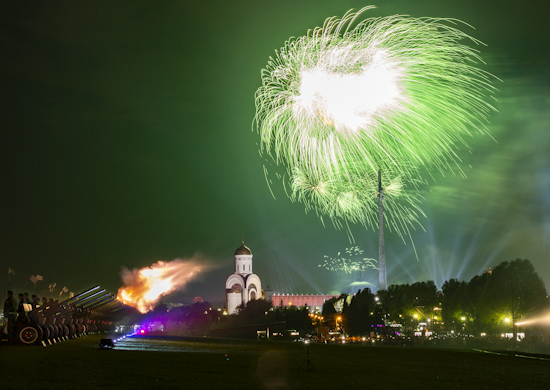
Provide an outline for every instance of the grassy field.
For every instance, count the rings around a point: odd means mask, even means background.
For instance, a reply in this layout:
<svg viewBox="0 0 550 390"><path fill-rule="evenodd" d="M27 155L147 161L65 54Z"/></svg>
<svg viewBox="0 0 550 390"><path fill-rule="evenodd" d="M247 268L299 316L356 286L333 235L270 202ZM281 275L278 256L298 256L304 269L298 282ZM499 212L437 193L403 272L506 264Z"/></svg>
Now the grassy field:
<svg viewBox="0 0 550 390"><path fill-rule="evenodd" d="M310 344L310 358L315 371L298 370L306 358L306 346L300 343L235 340L198 339L151 341L152 344L169 351L173 347L183 352L121 350L99 350L97 346L102 336L88 336L47 347L0 346L1 381L0 389L240 389L407 389L550 389L550 361L484 353L468 350L452 350L400 347L370 347L355 345Z"/></svg>

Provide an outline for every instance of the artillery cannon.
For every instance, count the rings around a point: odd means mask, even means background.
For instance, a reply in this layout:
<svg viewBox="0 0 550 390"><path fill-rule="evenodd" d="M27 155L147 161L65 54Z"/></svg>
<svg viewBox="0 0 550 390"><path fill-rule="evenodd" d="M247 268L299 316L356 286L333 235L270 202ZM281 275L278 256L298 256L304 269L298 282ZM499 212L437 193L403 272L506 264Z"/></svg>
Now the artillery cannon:
<svg viewBox="0 0 550 390"><path fill-rule="evenodd" d="M113 331L114 323L135 310L120 302L113 295L96 286L64 301L48 303L30 310L26 311L25 315L18 318L16 325L16 338L20 343L28 345L37 344L41 342L45 345L72 338L83 336L90 333Z"/></svg>

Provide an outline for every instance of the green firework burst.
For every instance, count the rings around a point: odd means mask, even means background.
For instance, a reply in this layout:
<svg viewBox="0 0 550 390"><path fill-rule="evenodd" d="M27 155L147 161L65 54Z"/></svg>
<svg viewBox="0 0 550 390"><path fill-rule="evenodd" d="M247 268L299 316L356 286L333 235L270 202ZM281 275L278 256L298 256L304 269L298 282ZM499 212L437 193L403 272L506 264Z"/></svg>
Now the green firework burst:
<svg viewBox="0 0 550 390"><path fill-rule="evenodd" d="M375 228L378 219L377 204L378 186L375 178L379 169L383 172L384 202L384 217L400 235L416 224L420 215L418 187L423 180L418 173L422 170L460 170L458 149L469 148L466 139L475 132L486 133L487 118L494 109L487 101L495 89L490 83L494 77L476 66L482 62L477 51L463 43L479 45L478 41L454 27L459 21L441 18L415 18L400 15L360 19L364 12L374 7L366 7L356 12L348 12L340 19L335 17L327 19L323 26L311 30L304 36L288 40L262 71L262 85L255 94L256 110L254 125L261 137L261 152L271 155L275 162L286 167L290 184L290 198L305 203L306 208L328 217L339 227L343 223L359 223Z"/></svg>
<svg viewBox="0 0 550 390"><path fill-rule="evenodd" d="M360 174L356 172L339 178L327 176L320 178L315 175L309 175L307 170L295 167L290 178L291 200L304 203L306 210L314 210L321 219L325 215L339 228L348 223L359 223L375 230L378 224L378 181L376 173L370 171ZM394 230L403 239L403 234L410 236L409 230L411 226L420 225L419 218L425 215L419 207L420 197L415 191L405 191L405 184L401 176L389 172L385 173L382 184L384 189L385 219L390 230Z"/></svg>
<svg viewBox="0 0 550 390"><path fill-rule="evenodd" d="M460 42L466 40L477 44L481 43L452 26L458 22L451 19L413 18L400 15L365 19L353 26L364 12L373 7L365 7L356 13L348 12L342 19L330 18L320 27L308 31L307 35L287 41L262 71L262 86L257 90L255 125L261 137L261 149L288 167L307 167L309 174L321 180L327 177L340 177L359 160L365 173L392 166L406 181L416 170L410 171L407 167L420 166L442 170L451 169L460 159L456 151L462 147L468 148L465 137L475 131L486 133L486 118L494 108L485 101L493 91L490 75L474 65L482 61L476 51Z"/></svg>
<svg viewBox="0 0 550 390"><path fill-rule="evenodd" d="M323 263L317 266L334 272L338 274L341 272L351 274L351 273L365 271L369 269L377 269L375 259L361 257L364 251L357 246L347 248L343 257L339 251L337 257L330 257L325 254Z"/></svg>

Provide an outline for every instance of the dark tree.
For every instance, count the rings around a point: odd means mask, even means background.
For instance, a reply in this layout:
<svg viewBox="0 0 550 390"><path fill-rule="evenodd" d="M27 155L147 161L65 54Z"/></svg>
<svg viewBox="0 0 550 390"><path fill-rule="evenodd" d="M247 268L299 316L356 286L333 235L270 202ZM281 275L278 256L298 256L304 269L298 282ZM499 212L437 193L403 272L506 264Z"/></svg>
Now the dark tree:
<svg viewBox="0 0 550 390"><path fill-rule="evenodd" d="M544 283L528 259L517 259L510 262L503 262L497 266L489 276L483 292L480 297L479 306L481 310L481 320L494 331L503 326L502 321L503 317L510 317L512 324L523 318L527 318L538 314L548 306L546 289ZM510 325L511 329L516 329Z"/></svg>
<svg viewBox="0 0 550 390"><path fill-rule="evenodd" d="M351 335L363 335L369 333L373 325L378 323L375 313L376 306L375 297L368 288L358 292L353 298L350 304L344 312L343 310L344 324L344 330Z"/></svg>
<svg viewBox="0 0 550 390"><path fill-rule="evenodd" d="M325 323L330 327L334 326L335 321L335 317L337 313L335 307L334 307L336 303L339 299L335 297L328 300L324 302L322 310L322 315L324 318Z"/></svg>
<svg viewBox="0 0 550 390"><path fill-rule="evenodd" d="M400 322L404 316L406 316L413 311L413 303L410 297L409 291L410 287L407 283L403 285L390 285L387 290L379 291L378 294L381 302L386 312L389 317L390 321Z"/></svg>
<svg viewBox="0 0 550 390"><path fill-rule="evenodd" d="M252 300L247 303L245 307L240 310L239 315L245 322L250 323L256 323L259 321L264 321L265 316L268 311L273 307L270 300L259 299L257 300Z"/></svg>
<svg viewBox="0 0 550 390"><path fill-rule="evenodd" d="M461 282L456 279L450 279L443 284L442 289L443 295L442 302L442 319L447 330L458 330L461 322L460 317L467 314L463 304L468 285L466 282L462 281Z"/></svg>
<svg viewBox="0 0 550 390"><path fill-rule="evenodd" d="M479 313L483 313L480 309L480 298L491 275L490 273L485 273L481 275L477 275L470 280L462 297L461 306L468 317L472 324L472 330L475 332L481 332L482 328L484 328L484 323Z"/></svg>

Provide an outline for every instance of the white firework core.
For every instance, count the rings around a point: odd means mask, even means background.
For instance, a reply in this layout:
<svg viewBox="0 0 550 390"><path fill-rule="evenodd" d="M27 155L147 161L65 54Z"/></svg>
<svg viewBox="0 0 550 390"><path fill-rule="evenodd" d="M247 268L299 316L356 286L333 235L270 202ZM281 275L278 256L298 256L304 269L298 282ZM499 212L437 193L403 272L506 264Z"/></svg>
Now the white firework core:
<svg viewBox="0 0 550 390"><path fill-rule="evenodd" d="M467 140L475 131L486 135L489 114L496 109L486 101L495 90L491 83L495 77L475 65L483 62L476 49L463 44L463 40L478 45L482 43L453 27L459 21L442 18L416 18L400 15L359 19L364 12L374 7L368 6L356 12L348 12L340 19L335 17L327 19L322 26L308 31L306 35L288 40L262 71L262 85L255 94L256 112L254 125L261 137L261 153L269 154L277 165L282 164L287 170L292 200L303 202L308 210L315 210L320 217L327 216L338 228L354 222L379 230L379 172L382 179L384 206L383 215L387 226L398 233L410 235L410 227L421 226L417 218L424 215L418 205L422 197L419 192L426 181L421 174L435 170L462 173L459 151L470 150Z"/></svg>
<svg viewBox="0 0 550 390"><path fill-rule="evenodd" d="M388 115L392 111L401 109L405 100L402 83L403 67L390 57L385 49L369 48L357 50L348 47L327 51L314 67L301 69L300 76L299 95L295 96L293 108L294 115L307 121L314 121L320 118L326 125L334 126L335 130L343 134L360 132L360 130L370 132L377 119Z"/></svg>

